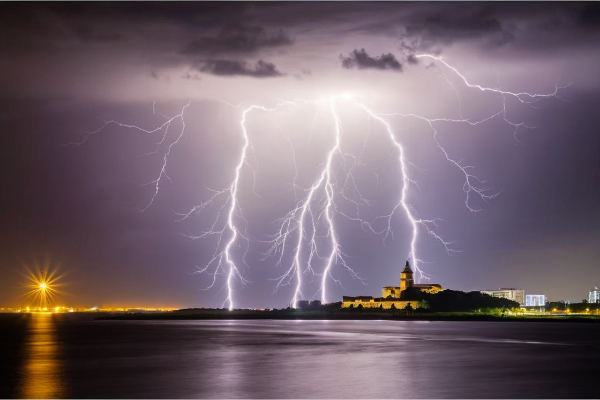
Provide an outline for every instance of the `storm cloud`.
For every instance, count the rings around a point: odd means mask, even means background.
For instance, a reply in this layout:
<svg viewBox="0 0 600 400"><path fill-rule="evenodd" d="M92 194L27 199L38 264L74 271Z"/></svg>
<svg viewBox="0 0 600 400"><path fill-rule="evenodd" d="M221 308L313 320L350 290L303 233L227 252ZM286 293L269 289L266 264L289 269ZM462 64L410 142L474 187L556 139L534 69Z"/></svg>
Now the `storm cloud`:
<svg viewBox="0 0 600 400"><path fill-rule="evenodd" d="M273 33L267 33L264 28L255 26L246 26L239 24L224 26L217 36L205 36L191 42L184 48L183 53L189 55L193 55L243 53L251 53L263 48L285 46L293 44L293 40L280 29Z"/></svg>
<svg viewBox="0 0 600 400"><path fill-rule="evenodd" d="M272 63L259 60L253 67L249 67L247 62L230 60L207 60L199 63L196 67L201 72L222 76L247 76L259 78L276 77L284 76L281 72L277 70L276 66Z"/></svg>
<svg viewBox="0 0 600 400"><path fill-rule="evenodd" d="M515 37L512 31L495 18L479 14L464 16L465 15L455 16L448 14L437 13L429 15L419 22L405 25L405 34L401 35L401 47L412 53L420 51L440 52L442 48L452 45L455 41L478 40L483 42L486 47L500 47L513 41Z"/></svg>
<svg viewBox="0 0 600 400"><path fill-rule="evenodd" d="M453 3L441 3L433 7L421 7L417 6L406 15L398 20L401 32L399 36L400 47L409 52L425 51L439 53L457 43L471 43L485 51L498 51L509 46L523 50L533 49L537 52L546 52L561 48L567 44L571 46L582 46L598 40L600 7L596 2L585 3L579 2L543 4L534 2L520 3L502 3L474 3L470 8L458 7Z"/></svg>
<svg viewBox="0 0 600 400"><path fill-rule="evenodd" d="M393 54L389 53L374 57L369 56L363 47L361 50L353 50L350 54L346 56L341 53L339 57L344 68L350 69L356 67L360 69L373 69L402 71L402 65Z"/></svg>

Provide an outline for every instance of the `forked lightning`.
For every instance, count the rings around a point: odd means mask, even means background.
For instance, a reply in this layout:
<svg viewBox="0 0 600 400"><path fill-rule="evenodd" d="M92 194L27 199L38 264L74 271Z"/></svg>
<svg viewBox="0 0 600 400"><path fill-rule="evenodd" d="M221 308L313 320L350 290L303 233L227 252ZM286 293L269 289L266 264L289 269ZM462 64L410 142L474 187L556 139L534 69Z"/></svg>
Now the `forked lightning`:
<svg viewBox="0 0 600 400"><path fill-rule="evenodd" d="M276 232L271 240L267 255L276 256L279 264L284 264L284 253L291 252L290 263L276 279L275 290L288 285L292 286L291 304L294 308L300 298L317 295L305 292L304 276L311 274L320 278L319 295L323 303L328 303L328 282L342 283L333 273L335 268L341 268L357 279L362 279L346 260L336 223L342 217L358 222L372 233L386 236L392 233L392 221L399 212L410 224L410 252L408 256L420 279L428 279L421 266L418 249L419 233L425 233L434 238L449 252L453 251L450 243L435 232L437 219L421 219L410 204L410 188L414 181L409 174L406 150L387 119L396 116L415 119L426 123L431 131L435 144L447 162L462 173L466 207L473 212L479 211L470 204L473 195L485 201L496 197L471 171L473 167L454 159L438 140L437 122L479 125L499 116L516 130L525 124L508 120L505 98L512 97L524 104L530 104L542 98L558 97L559 91L567 86L556 85L553 92L545 94L506 91L470 83L457 69L439 57L423 53L415 57L439 63L443 76L449 79L446 74L453 74L466 88L498 95L500 107L496 112L478 120L463 118L431 118L409 113L379 113L369 108L354 96L343 95L312 101L306 100L284 101L271 108L254 104L242 110L239 125L242 140L236 165L232 168L233 179L225 189L214 191L212 197L179 216L184 219L215 204L219 207L210 227L201 234L188 236L196 240L213 235L218 238L214 253L209 261L196 272L211 274L213 278L209 288L216 286L220 275L225 277L223 288L227 293L223 305L233 310L235 304L234 281L247 282L239 266L245 263L244 257L235 257L233 249L241 245L248 251L250 244L245 228L247 223L243 216L239 189L242 178L242 170L250 165L248 159L252 153L252 132L247 129L247 117L255 112L272 113L283 107L293 107L301 103L325 106L333 122L331 132L333 139L316 177L310 186L301 190L295 206L281 218ZM397 157L397 168L401 184L396 203L387 213L372 220L366 220L357 213L350 215L338 207L338 199L348 200L358 205L367 203L361 194L358 199L348 199L339 182L353 182L351 167L346 177L335 177L334 167L343 162L347 155L343 153L342 144L344 139L343 122L340 116L340 107L351 107L363 113L382 127L386 134L381 140L385 140L392 146ZM78 145L111 124L152 134L163 134L158 146L164 145L163 159L159 173L152 182L154 190L146 209L153 203L160 190L162 181L169 178L167 168L172 148L177 145L185 130L184 113L191 104L187 103L180 112L155 129L151 130L107 120L101 128L86 135ZM177 119L181 119L181 128L170 142L166 143L170 125ZM375 221L385 220L384 229L375 229ZM318 231L325 231L326 235L319 235ZM302 189L294 182L295 189Z"/></svg>

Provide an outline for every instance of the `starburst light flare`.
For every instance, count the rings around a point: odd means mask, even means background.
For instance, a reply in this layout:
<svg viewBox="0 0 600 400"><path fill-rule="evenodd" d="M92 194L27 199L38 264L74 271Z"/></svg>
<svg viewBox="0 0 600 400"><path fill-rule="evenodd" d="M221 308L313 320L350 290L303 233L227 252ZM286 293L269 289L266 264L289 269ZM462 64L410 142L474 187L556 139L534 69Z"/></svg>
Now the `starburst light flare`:
<svg viewBox="0 0 600 400"><path fill-rule="evenodd" d="M48 271L47 265L43 270L37 265L35 271L28 268L26 270L25 276L28 282L25 286L28 290L25 296L28 302L30 302L31 306L41 309L51 308L52 304L56 301L57 297L62 292L58 289L63 285L59 282L62 276L55 270Z"/></svg>

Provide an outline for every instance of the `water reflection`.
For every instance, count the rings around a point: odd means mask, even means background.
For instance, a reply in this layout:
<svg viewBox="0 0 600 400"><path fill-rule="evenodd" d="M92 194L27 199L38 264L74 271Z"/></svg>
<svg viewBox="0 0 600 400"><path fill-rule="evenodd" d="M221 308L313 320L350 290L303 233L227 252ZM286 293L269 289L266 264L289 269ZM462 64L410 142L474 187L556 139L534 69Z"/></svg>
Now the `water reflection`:
<svg viewBox="0 0 600 400"><path fill-rule="evenodd" d="M66 394L62 373L62 364L58 356L59 344L57 337L55 316L50 313L32 313L29 317L24 349L24 364L22 370L22 381L20 387L20 398L64 398Z"/></svg>

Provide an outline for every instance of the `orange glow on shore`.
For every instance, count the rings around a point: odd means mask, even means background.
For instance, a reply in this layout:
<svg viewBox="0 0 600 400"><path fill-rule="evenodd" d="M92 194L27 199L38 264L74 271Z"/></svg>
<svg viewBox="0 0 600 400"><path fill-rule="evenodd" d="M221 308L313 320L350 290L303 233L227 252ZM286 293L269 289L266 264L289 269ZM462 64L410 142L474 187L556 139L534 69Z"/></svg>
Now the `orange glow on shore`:
<svg viewBox="0 0 600 400"><path fill-rule="evenodd" d="M11 308L5 307L0 307L0 313L17 313L40 314L67 313L71 313L75 312L80 313L84 312L88 313L101 312L125 312L129 313L142 312L169 312L182 309L178 307L94 307L90 308L80 307L73 307L57 306L52 308L44 307L32 307L28 306L26 307Z"/></svg>

